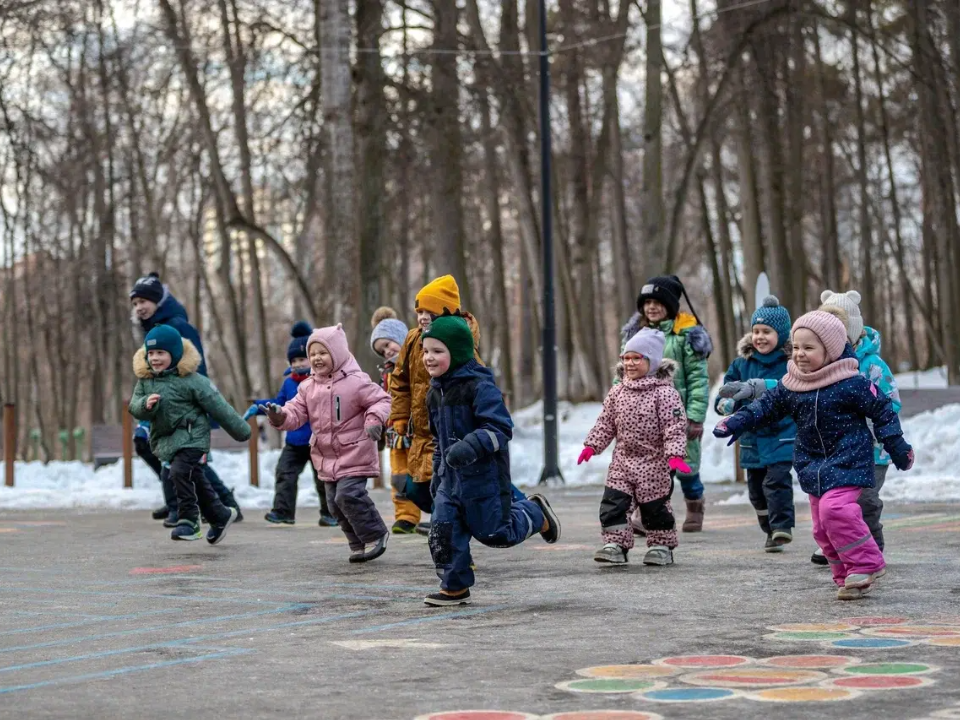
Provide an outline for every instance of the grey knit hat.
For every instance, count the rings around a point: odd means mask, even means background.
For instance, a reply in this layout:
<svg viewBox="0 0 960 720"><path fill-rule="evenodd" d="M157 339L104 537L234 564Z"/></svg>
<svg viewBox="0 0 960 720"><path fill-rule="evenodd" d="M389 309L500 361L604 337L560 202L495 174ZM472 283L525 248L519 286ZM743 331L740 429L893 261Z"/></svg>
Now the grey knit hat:
<svg viewBox="0 0 960 720"><path fill-rule="evenodd" d="M370 339L371 349L376 353L375 344L377 340L384 339L391 340L402 346L406 339L409 330L405 324L397 318L397 314L392 308L382 307L375 312L372 319L373 330Z"/></svg>
<svg viewBox="0 0 960 720"><path fill-rule="evenodd" d="M648 360L650 366L647 375L654 375L661 365L665 346L665 336L661 331L648 328L643 328L626 343L623 354L631 352L639 354Z"/></svg>

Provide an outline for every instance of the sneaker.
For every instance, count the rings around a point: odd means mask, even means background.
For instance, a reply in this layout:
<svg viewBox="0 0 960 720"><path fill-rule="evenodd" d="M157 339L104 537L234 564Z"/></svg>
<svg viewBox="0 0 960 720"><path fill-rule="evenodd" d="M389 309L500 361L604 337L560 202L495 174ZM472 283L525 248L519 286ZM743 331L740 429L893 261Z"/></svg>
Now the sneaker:
<svg viewBox="0 0 960 720"><path fill-rule="evenodd" d="M167 518L169 514L169 510L166 505L152 511L152 519L157 520L163 520Z"/></svg>
<svg viewBox="0 0 960 720"><path fill-rule="evenodd" d="M424 604L435 607L456 606L470 604L470 594L469 590L465 590L464 592L458 595L451 595L441 592L430 594L424 598Z"/></svg>
<svg viewBox="0 0 960 720"><path fill-rule="evenodd" d="M620 546L613 543L607 543L593 555L595 562L617 565L628 564L627 554L629 553Z"/></svg>
<svg viewBox="0 0 960 720"><path fill-rule="evenodd" d="M393 525L391 529L392 534L403 535L415 534L417 526L412 522L404 520L398 520Z"/></svg>
<svg viewBox="0 0 960 720"><path fill-rule="evenodd" d="M325 515L321 514L320 518L318 523L320 527L337 527L338 523L337 519L331 515Z"/></svg>
<svg viewBox="0 0 960 720"><path fill-rule="evenodd" d="M179 520L177 511L170 511L166 518L163 522L163 526L167 528L176 528Z"/></svg>
<svg viewBox="0 0 960 720"><path fill-rule="evenodd" d="M422 522L417 525L415 530L418 535L425 536L429 536L430 532L431 524L430 522Z"/></svg>
<svg viewBox="0 0 960 720"><path fill-rule="evenodd" d="M280 514L275 511L271 511L265 515L264 518L268 523L274 524L295 525L295 519L291 517L287 517Z"/></svg>
<svg viewBox="0 0 960 720"><path fill-rule="evenodd" d="M647 565L664 566L673 564L673 559L672 550L664 546L652 546L647 551L643 559L643 564Z"/></svg>
<svg viewBox="0 0 960 720"><path fill-rule="evenodd" d="M224 525L220 526L212 525L208 531L206 537L208 544L215 545L222 541L229 526L238 521L239 511L235 508L229 508L230 514Z"/></svg>
<svg viewBox="0 0 960 720"><path fill-rule="evenodd" d="M869 586L864 588L856 587L845 587L839 588L837 595L837 599L843 601L849 601L862 599L864 597L873 589Z"/></svg>
<svg viewBox="0 0 960 720"><path fill-rule="evenodd" d="M821 566L827 566L829 563L823 553L822 549L818 548L814 552L811 557L811 562L816 565Z"/></svg>
<svg viewBox="0 0 960 720"><path fill-rule="evenodd" d="M374 560L378 558L384 554L390 534L386 532L371 548L366 548L361 561L366 562Z"/></svg>
<svg viewBox="0 0 960 720"><path fill-rule="evenodd" d="M363 562L364 549L360 549L351 551L349 558L349 562L354 563L359 563Z"/></svg>
<svg viewBox="0 0 960 720"><path fill-rule="evenodd" d="M782 553L784 548L782 544L777 542L772 535L767 537L764 546L764 551L767 553Z"/></svg>
<svg viewBox="0 0 960 720"><path fill-rule="evenodd" d="M845 588L851 588L866 589L873 585L877 580L887 574L884 568L872 574L865 574L861 573L848 575L845 579Z"/></svg>
<svg viewBox="0 0 960 720"><path fill-rule="evenodd" d="M202 540L202 536L199 524L189 520L184 519L177 522L171 533L171 540L188 541Z"/></svg>
<svg viewBox="0 0 960 720"><path fill-rule="evenodd" d="M540 531L541 537L549 544L555 543L560 539L561 531L559 520L546 497L540 494L533 494L527 499L539 506L544 515L548 526L546 531Z"/></svg>
<svg viewBox="0 0 960 720"><path fill-rule="evenodd" d="M779 546L783 546L792 542L792 532L788 529L782 529L780 530L773 530L772 537L773 541Z"/></svg>

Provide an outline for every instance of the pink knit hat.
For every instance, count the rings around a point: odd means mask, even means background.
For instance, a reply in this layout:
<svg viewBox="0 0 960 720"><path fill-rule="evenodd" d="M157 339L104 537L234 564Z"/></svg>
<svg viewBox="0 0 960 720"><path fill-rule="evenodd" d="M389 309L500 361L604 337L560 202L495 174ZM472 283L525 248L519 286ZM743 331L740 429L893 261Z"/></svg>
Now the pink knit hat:
<svg viewBox="0 0 960 720"><path fill-rule="evenodd" d="M842 354L848 340L845 326L840 319L829 313L821 311L814 311L803 315L795 321L792 330L793 335L799 328L807 329L815 333L825 347L828 362L835 362Z"/></svg>

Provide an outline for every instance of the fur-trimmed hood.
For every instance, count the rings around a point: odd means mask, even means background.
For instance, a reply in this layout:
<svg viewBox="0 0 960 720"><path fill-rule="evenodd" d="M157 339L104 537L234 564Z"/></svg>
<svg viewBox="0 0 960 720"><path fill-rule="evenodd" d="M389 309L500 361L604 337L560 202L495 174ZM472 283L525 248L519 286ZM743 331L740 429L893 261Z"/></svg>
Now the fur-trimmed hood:
<svg viewBox="0 0 960 720"><path fill-rule="evenodd" d="M668 380L672 383L679 366L676 362L665 357L661 362L661 364L654 375L639 379L638 382L651 378L657 380ZM625 380L625 370L622 360L617 365L616 370L618 378L623 382L632 382Z"/></svg>
<svg viewBox="0 0 960 720"><path fill-rule="evenodd" d="M183 338L183 355L176 367L177 374L182 377L197 372L202 362L200 353L191 341ZM140 346L133 358L133 369L136 376L141 379L148 379L156 377L147 360L146 349Z"/></svg>
<svg viewBox="0 0 960 720"><path fill-rule="evenodd" d="M752 334L746 334L739 342L737 348L738 356L748 359L752 357L756 351L752 341ZM781 348L783 354L790 358L792 355L792 342L788 339Z"/></svg>

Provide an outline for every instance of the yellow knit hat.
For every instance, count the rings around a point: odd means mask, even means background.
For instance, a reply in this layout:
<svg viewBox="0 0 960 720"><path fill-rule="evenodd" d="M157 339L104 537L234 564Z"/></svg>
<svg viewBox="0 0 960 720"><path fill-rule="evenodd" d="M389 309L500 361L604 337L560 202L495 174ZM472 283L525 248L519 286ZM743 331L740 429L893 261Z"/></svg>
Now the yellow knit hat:
<svg viewBox="0 0 960 720"><path fill-rule="evenodd" d="M439 316L446 312L453 314L460 311L460 298L459 289L456 281L452 275L447 275L434 280L422 288L416 297L415 309L419 312L426 311Z"/></svg>

